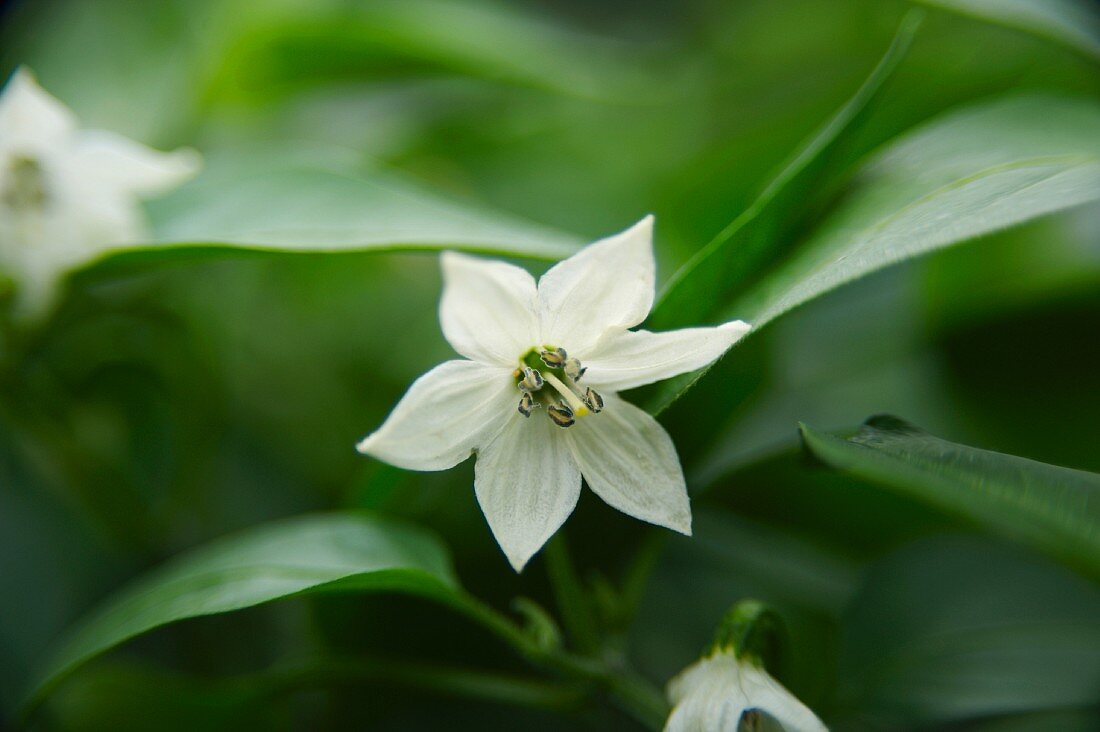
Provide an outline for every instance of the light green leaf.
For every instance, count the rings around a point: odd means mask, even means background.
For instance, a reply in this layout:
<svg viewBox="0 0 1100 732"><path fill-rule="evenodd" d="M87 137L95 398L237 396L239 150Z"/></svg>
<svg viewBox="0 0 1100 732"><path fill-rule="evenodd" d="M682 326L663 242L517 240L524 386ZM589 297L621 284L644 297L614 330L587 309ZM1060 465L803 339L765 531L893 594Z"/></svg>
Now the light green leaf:
<svg viewBox="0 0 1100 732"><path fill-rule="evenodd" d="M678 326L697 323L711 315L718 304L714 294L744 281L779 245L777 233L786 222L785 218L820 181L834 155L868 114L883 88L907 53L921 21L921 13L910 13L903 20L888 50L856 93L792 155L752 204L678 270L666 284L650 321L659 327Z"/></svg>
<svg viewBox="0 0 1100 732"><path fill-rule="evenodd" d="M957 13L988 22L1019 30L1063 44L1096 59L1100 59L1100 21L1094 8L1088 2L1080 0L914 0L922 4Z"/></svg>
<svg viewBox="0 0 1100 732"><path fill-rule="evenodd" d="M236 165L215 165L198 180L149 205L156 241L147 246L128 247L112 253L96 267L157 260L216 256L250 251L331 253L335 252L454 249L551 260L567 257L581 245L575 237L500 213L492 213L446 199L387 172L361 176L330 167L289 162L284 164L253 166L242 172Z"/></svg>
<svg viewBox="0 0 1100 732"><path fill-rule="evenodd" d="M888 266L1053 213L1100 200L1100 104L1090 99L1043 96L1012 96L954 111L913 130L873 157L864 167L845 198L797 250L724 313L753 323L754 331L787 312L842 285ZM705 370L663 384L649 404L651 412L659 413L689 389Z"/></svg>
<svg viewBox="0 0 1100 732"><path fill-rule="evenodd" d="M47 665L31 693L28 708L36 706L60 681L83 664L127 640L158 627L183 619L229 612L304 593L327 591L398 591L449 601L459 592L447 551L431 533L393 521L365 515L324 514L297 518L253 529L182 555L116 595L86 619L69 636Z"/></svg>
<svg viewBox="0 0 1100 732"><path fill-rule="evenodd" d="M920 127L893 144L867 164L850 194L793 256L730 310L759 327L780 315L843 284L890 265L1058 211L1100 199L1100 105L1095 100L1039 96L1020 96L984 103L958 111Z"/></svg>
<svg viewBox="0 0 1100 732"><path fill-rule="evenodd" d="M1093 576L1100 576L1100 475L952 443L929 434L895 417L882 416L869 419L854 436L847 440L800 425L806 449L829 466L908 495L965 518L985 528L1040 549Z"/></svg>
<svg viewBox="0 0 1100 732"><path fill-rule="evenodd" d="M517 4L473 2L466 0L374 0L336 18L343 23L343 33L358 41L359 47L438 63L460 73L527 84L571 96L599 99L634 101L655 86L654 69L648 74L633 65L636 60L626 53L627 46L553 22L552 14L532 12ZM333 32L321 37L332 38Z"/></svg>

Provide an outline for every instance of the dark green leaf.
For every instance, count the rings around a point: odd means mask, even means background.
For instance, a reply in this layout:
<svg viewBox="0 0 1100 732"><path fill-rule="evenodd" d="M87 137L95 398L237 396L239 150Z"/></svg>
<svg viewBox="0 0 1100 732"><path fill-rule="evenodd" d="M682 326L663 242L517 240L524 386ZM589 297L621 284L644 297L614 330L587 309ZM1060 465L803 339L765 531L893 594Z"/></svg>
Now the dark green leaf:
<svg viewBox="0 0 1100 732"><path fill-rule="evenodd" d="M898 491L965 518L991 530L1036 547L1091 575L1100 576L1100 475L952 443L929 434L895 417L881 416L870 419L854 436L847 440L801 425L802 437L808 450L829 466Z"/></svg>
<svg viewBox="0 0 1100 732"><path fill-rule="evenodd" d="M229 612L304 593L322 591L397 591L441 599L453 598L458 589L447 552L435 537L409 525L365 515L322 514L266 525L186 553L116 595L78 626L49 662L31 694L30 707L37 705L51 689L79 666L131 638L158 627L187 618Z"/></svg>
<svg viewBox="0 0 1100 732"><path fill-rule="evenodd" d="M863 728L867 720L875 719L875 729L1000 729L993 724L981 725L981 720L1008 722L1014 715L1089 709L1090 726L1021 724L1005 728L1052 730L1095 729L1100 710L1095 709L1097 683L1100 678L1100 588L1081 577L1009 547L963 536L947 536L928 539L906 546L866 570L864 584L845 617L838 681L839 708L851 712L846 724L834 716L836 728Z"/></svg>

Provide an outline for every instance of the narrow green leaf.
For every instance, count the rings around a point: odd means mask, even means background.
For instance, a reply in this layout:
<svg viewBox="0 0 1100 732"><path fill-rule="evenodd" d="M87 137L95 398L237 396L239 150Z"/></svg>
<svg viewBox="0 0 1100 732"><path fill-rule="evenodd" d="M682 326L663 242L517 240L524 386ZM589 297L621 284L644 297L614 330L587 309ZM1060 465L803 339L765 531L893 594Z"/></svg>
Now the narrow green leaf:
<svg viewBox="0 0 1100 732"><path fill-rule="evenodd" d="M818 182L838 148L844 144L868 113L882 90L905 56L920 25L922 13L910 13L903 20L888 50L856 93L792 155L752 204L678 270L666 284L651 319L652 323L662 327L700 322L712 313L717 303L713 293L728 291L729 285L741 282L760 266L778 245L776 236L786 216Z"/></svg>
<svg viewBox="0 0 1100 732"><path fill-rule="evenodd" d="M888 266L1059 211L1100 200L1100 104L1091 99L1041 96L1012 96L957 110L915 129L886 148L865 165L847 196L795 252L729 308L726 315L750 321L756 330L785 313L840 286ZM690 388L705 372L701 371L660 387L650 404L651 411L660 412Z"/></svg>
<svg viewBox="0 0 1100 732"><path fill-rule="evenodd" d="M839 286L887 266L1055 212L1100 199L1100 105L1095 100L1038 96L1018 96L984 103L955 112L911 132L875 157L866 167L851 193L790 259L731 309L759 327L784 313Z"/></svg>
<svg viewBox="0 0 1100 732"><path fill-rule="evenodd" d="M83 664L127 640L158 627L184 619L239 610L282 598L320 591L398 591L449 601L459 592L447 551L434 536L414 527L374 516L345 514L324 514L297 518L253 529L184 554L123 590L76 627L44 669L29 698L28 710L33 710L58 683Z"/></svg>
<svg viewBox="0 0 1100 732"><path fill-rule="evenodd" d="M1100 59L1100 20L1094 6L1083 0L914 0L924 5L957 13L988 22L1029 33L1062 44L1096 59Z"/></svg>
<svg viewBox="0 0 1100 732"><path fill-rule="evenodd" d="M579 247L580 241L572 236L503 214L489 212L451 201L391 174L373 173L367 178L327 167L289 163L229 172L215 163L209 173L149 206L156 241L148 245L122 248L94 266L102 266L224 255L245 251L334 253L332 252L454 249L551 260L567 257Z"/></svg>
<svg viewBox="0 0 1100 732"><path fill-rule="evenodd" d="M854 436L847 440L800 425L804 444L811 453L831 467L900 492L967 519L990 530L1038 548L1093 576L1100 576L1100 475L947 442L894 417L882 416L869 419Z"/></svg>

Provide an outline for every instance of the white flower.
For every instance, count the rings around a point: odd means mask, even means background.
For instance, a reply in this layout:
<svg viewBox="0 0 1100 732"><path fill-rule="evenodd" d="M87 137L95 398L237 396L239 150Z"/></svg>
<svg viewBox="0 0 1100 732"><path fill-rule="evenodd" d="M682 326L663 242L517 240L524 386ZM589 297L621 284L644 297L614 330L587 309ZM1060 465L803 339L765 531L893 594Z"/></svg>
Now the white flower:
<svg viewBox="0 0 1100 732"><path fill-rule="evenodd" d="M666 431L646 412L619 398L615 393L703 367L720 356L750 328L743 322L660 333L627 330L645 320L655 297L655 263L652 247L652 217L647 217L629 230L591 245L550 269L538 283L521 267L448 252L442 255L444 285L439 314L444 336L457 352L471 360L446 361L416 380L382 426L358 445L360 451L405 469L440 470L454 466L476 451L475 493L492 531L514 569L519 572L573 511L579 497L582 474L593 491L613 507L631 516L690 535L691 515L684 479L675 449Z"/></svg>
<svg viewBox="0 0 1100 732"><path fill-rule="evenodd" d="M199 169L198 154L188 150L163 154L110 132L78 129L74 113L40 87L28 70L18 69L0 94L0 272L16 282L19 312L25 316L40 315L51 305L57 281L66 271L93 258L112 246L139 241L145 236L145 225L137 197L161 192L186 180Z"/></svg>
<svg viewBox="0 0 1100 732"><path fill-rule="evenodd" d="M737 732L741 730L777 729L786 732L825 732L826 727L810 710L760 667L747 658L738 660L731 649L717 651L690 666L669 682L668 695L674 708L665 726L665 732Z"/></svg>

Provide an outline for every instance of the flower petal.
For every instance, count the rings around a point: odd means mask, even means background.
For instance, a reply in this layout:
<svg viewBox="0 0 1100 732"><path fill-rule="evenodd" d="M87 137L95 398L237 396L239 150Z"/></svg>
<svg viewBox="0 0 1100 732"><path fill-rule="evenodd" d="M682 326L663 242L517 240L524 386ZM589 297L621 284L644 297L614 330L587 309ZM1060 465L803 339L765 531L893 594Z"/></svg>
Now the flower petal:
<svg viewBox="0 0 1100 732"><path fill-rule="evenodd" d="M195 150L183 149L168 153L157 151L137 142L107 131L89 130L80 132L76 139L73 161L77 172L84 178L117 191L141 195L151 195L163 192L186 181L195 175L201 167L201 158Z"/></svg>
<svg viewBox="0 0 1100 732"><path fill-rule="evenodd" d="M514 569L518 572L558 529L573 511L579 497L581 486L580 472L560 433L561 429L540 413L524 419L517 411L497 438L479 451L475 467L475 489L478 501L496 539Z"/></svg>
<svg viewBox="0 0 1100 732"><path fill-rule="evenodd" d="M691 514L685 481L674 445L665 430L647 413L613 394L605 394L603 412L579 418L574 426L567 428L565 437L587 483L594 492L614 508L642 520L670 528L687 535L691 535Z"/></svg>
<svg viewBox="0 0 1100 732"><path fill-rule="evenodd" d="M440 307L440 320L444 336L457 352L476 361L516 367L519 357L538 342L537 322L535 306L537 295L534 279L524 269L502 262L481 259L446 251L442 256L444 287Z"/></svg>
<svg viewBox="0 0 1100 732"><path fill-rule="evenodd" d="M652 244L653 216L647 216L631 228L614 236L595 242L552 268L543 275L538 285L542 342L580 353L591 348L607 330L626 330L641 323L648 314L655 296L655 262Z"/></svg>
<svg viewBox="0 0 1100 732"><path fill-rule="evenodd" d="M5 148L32 147L36 149L46 148L62 140L76 129L77 121L73 112L58 100L40 87L31 72L23 66L16 70L0 93L0 140Z"/></svg>
<svg viewBox="0 0 1100 732"><path fill-rule="evenodd" d="M704 367L719 357L750 330L751 326L743 321L734 321L715 327L700 327L657 333L646 331L626 331L622 333L610 333L597 345L592 353L581 358L587 370L584 377L585 383L612 391L619 391L655 382Z"/></svg>
<svg viewBox="0 0 1100 732"><path fill-rule="evenodd" d="M452 360L437 366L415 381L380 428L359 443L357 449L363 453L402 468L429 471L449 468L466 459L473 450L488 444L499 432L515 409L519 396L509 370L461 360Z"/></svg>
<svg viewBox="0 0 1100 732"><path fill-rule="evenodd" d="M737 732L743 714L753 709L769 714L786 732L826 732L826 727L808 708L761 668L748 661L738 661L731 652L719 652L694 664L669 682L668 693L674 708L665 726L665 732Z"/></svg>

